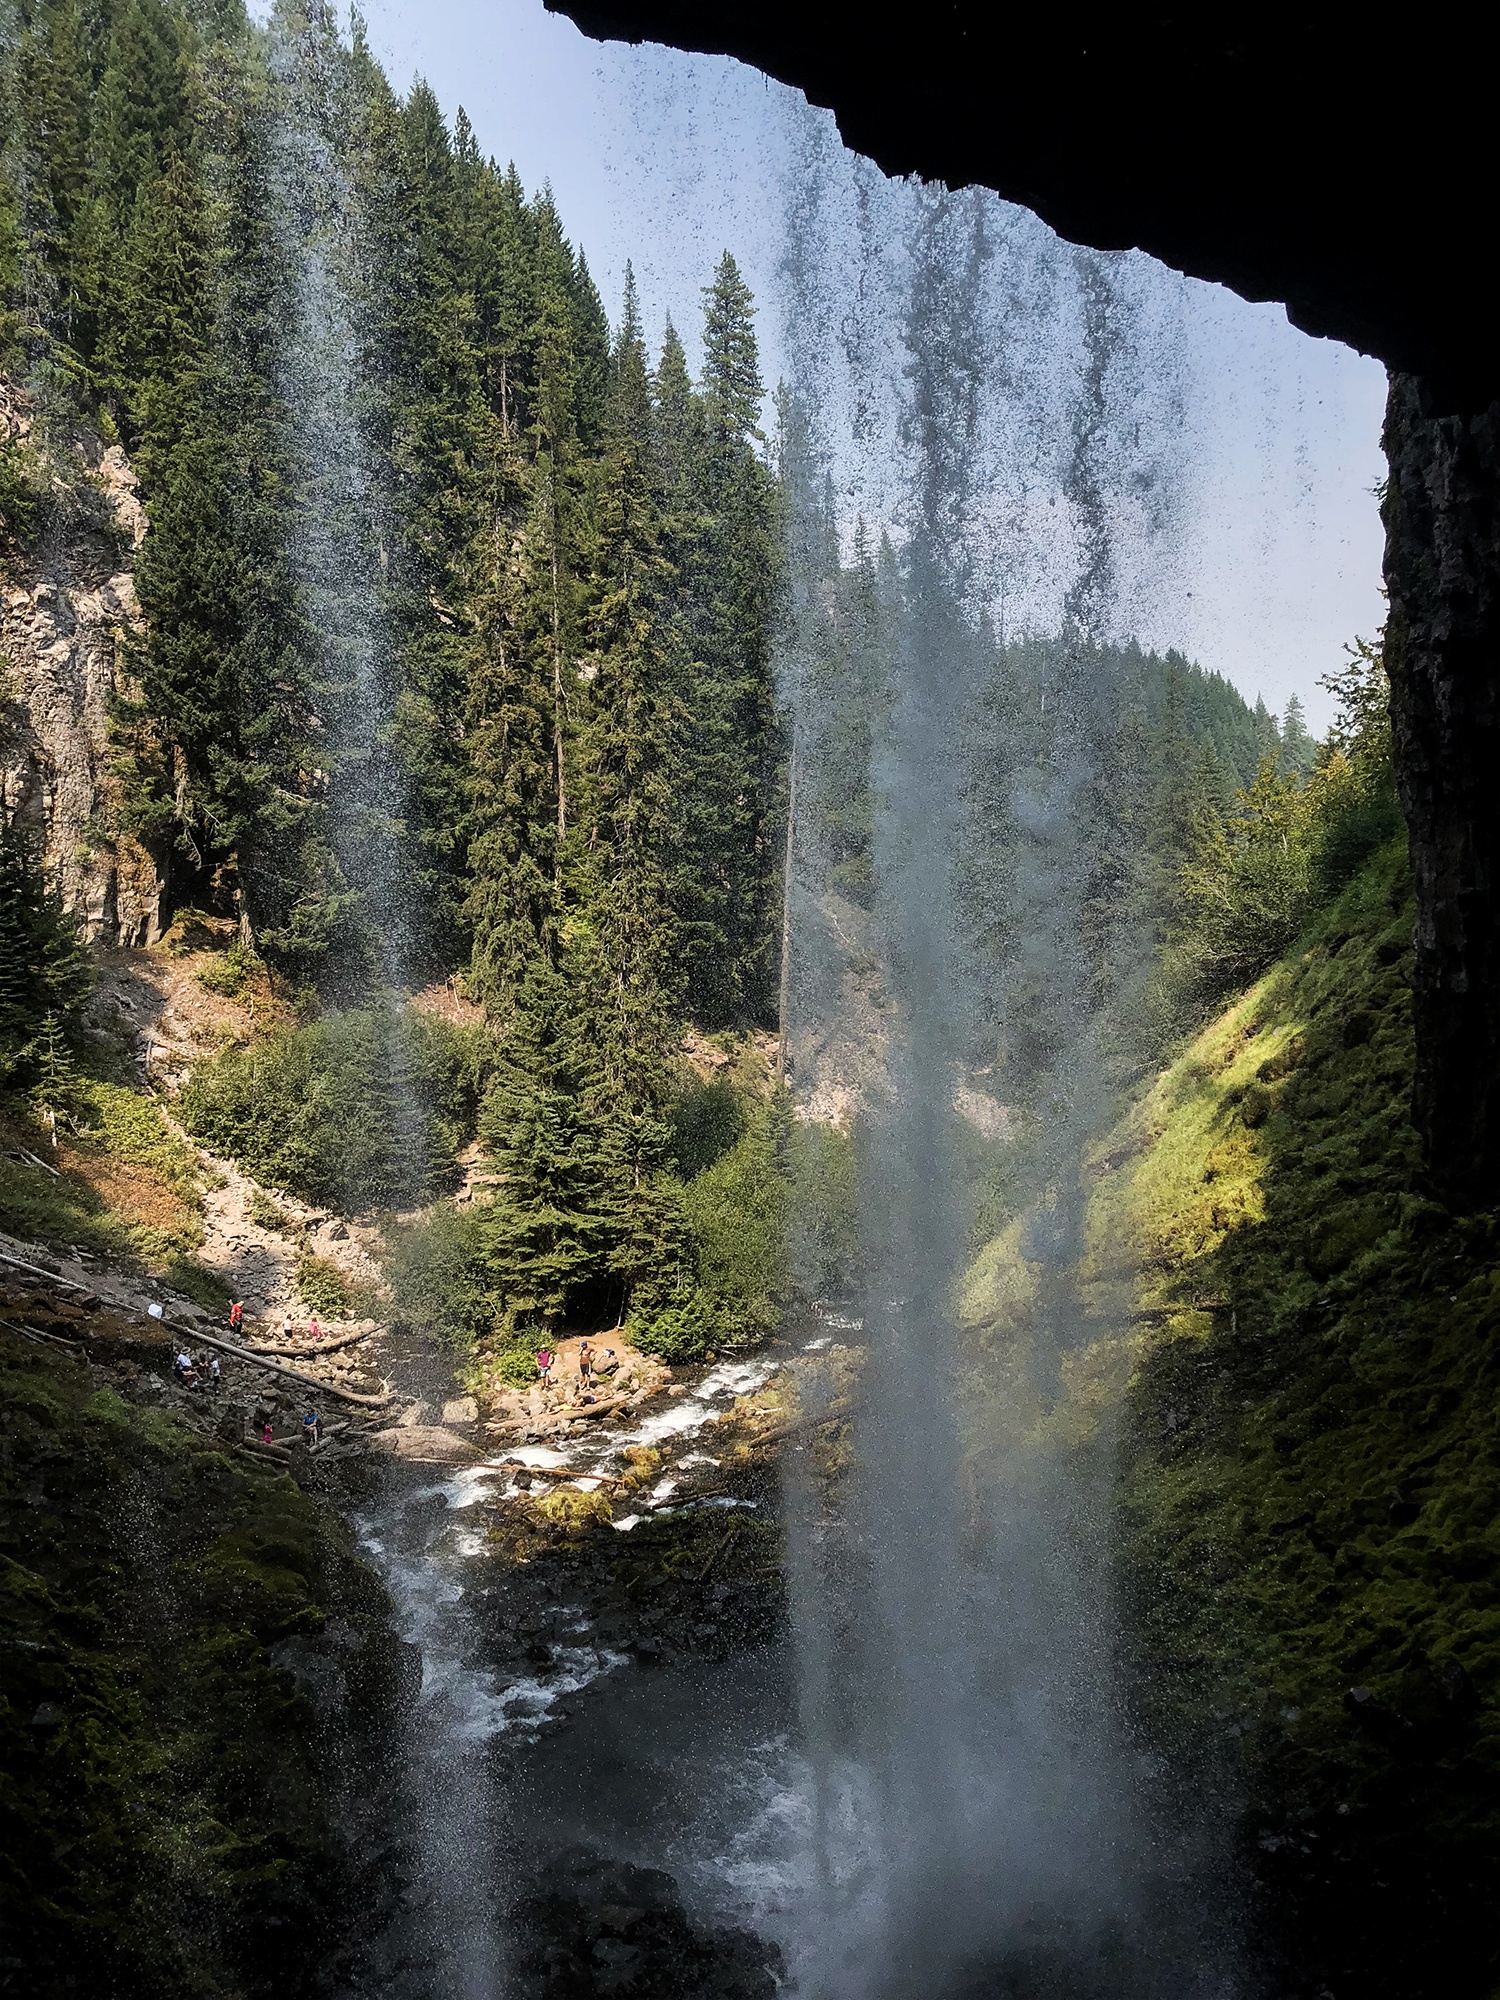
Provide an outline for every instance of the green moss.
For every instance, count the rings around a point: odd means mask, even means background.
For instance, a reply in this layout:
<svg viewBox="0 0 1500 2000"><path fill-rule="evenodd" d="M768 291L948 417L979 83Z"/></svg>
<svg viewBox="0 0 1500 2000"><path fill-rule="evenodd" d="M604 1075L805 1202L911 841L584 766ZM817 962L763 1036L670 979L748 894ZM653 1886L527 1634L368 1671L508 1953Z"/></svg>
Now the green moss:
<svg viewBox="0 0 1500 2000"><path fill-rule="evenodd" d="M332 1742L273 1648L318 1647L330 1611L339 1611L338 1660L378 1659L388 1649L380 1589L354 1558L346 1531L285 1475L210 1446L170 1416L139 1409L95 1383L88 1369L0 1333L0 1408L6 1443L0 1466L0 1819L0 1918L6 1956L25 1965L28 1994L107 1992L122 2000L307 1993L324 1943L337 1938L350 1897L349 1859L334 1831Z"/></svg>
<svg viewBox="0 0 1500 2000"><path fill-rule="evenodd" d="M1240 1768L1247 1852L1264 1881L1273 1932L1304 1973L1323 1967L1375 1995L1478 1993L1495 1974L1495 1950L1486 1916L1500 1891L1500 1546L1500 1250L1494 1217L1454 1218L1412 1193L1418 1152L1407 1114L1412 1058L1409 998L1410 890L1402 852L1380 854L1293 953L1205 1030L1096 1153L1084 1284L1132 1287L1135 1318L1123 1466L1122 1552L1143 1716L1164 1740L1188 1741Z"/></svg>

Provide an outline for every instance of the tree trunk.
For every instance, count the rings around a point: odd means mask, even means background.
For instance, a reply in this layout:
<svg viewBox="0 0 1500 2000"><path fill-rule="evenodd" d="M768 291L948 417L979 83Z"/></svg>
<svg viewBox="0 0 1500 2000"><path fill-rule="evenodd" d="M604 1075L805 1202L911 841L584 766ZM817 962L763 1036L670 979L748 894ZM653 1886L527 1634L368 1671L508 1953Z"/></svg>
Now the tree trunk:
<svg viewBox="0 0 1500 2000"><path fill-rule="evenodd" d="M1391 381L1385 436L1390 472L1385 508L1385 573L1390 605L1385 658L1390 672L1396 777L1408 825L1417 896L1415 991L1416 1066L1412 1113L1423 1142L1432 1192L1458 1209L1479 1209L1500 1203L1500 950L1497 869L1500 865L1500 401L1477 412L1451 412L1420 378L1395 374Z"/></svg>

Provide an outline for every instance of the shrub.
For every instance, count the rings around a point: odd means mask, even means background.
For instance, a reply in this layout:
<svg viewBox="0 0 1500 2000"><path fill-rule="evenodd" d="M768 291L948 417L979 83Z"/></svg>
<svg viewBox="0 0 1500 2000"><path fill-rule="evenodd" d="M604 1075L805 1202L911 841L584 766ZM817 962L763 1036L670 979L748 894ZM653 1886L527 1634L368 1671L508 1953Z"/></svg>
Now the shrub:
<svg viewBox="0 0 1500 2000"><path fill-rule="evenodd" d="M786 1157L790 1142L784 1107L776 1104L757 1106L738 1142L681 1188L683 1230L695 1281L639 1301L626 1319L626 1337L642 1351L676 1365L698 1361L723 1348L745 1345L766 1335L777 1323L789 1292L787 1231L791 1190Z"/></svg>
<svg viewBox="0 0 1500 2000"><path fill-rule="evenodd" d="M348 1280L339 1266L310 1252L304 1252L297 1261L295 1279L299 1296L312 1313L332 1318L345 1316L349 1311L351 1300Z"/></svg>
<svg viewBox="0 0 1500 2000"><path fill-rule="evenodd" d="M788 1250L799 1285L816 1296L837 1295L851 1290L857 1278L860 1222L857 1155L853 1137L826 1123L795 1121L789 1130L788 1153L791 1178Z"/></svg>
<svg viewBox="0 0 1500 2000"><path fill-rule="evenodd" d="M691 1072L679 1091L671 1112L673 1161L680 1176L686 1180L713 1165L739 1141L747 1126L747 1112L743 1097L726 1078L706 1082Z"/></svg>
<svg viewBox="0 0 1500 2000"><path fill-rule="evenodd" d="M277 1205L265 1191L257 1186L252 1189L248 1208L249 1218L257 1227L296 1239L305 1233L304 1228Z"/></svg>
<svg viewBox="0 0 1500 2000"><path fill-rule="evenodd" d="M390 1234L385 1267L400 1315L455 1350L469 1351L477 1336L494 1324L499 1315L490 1267L488 1238L482 1212L464 1211L443 1203L421 1222L398 1226Z"/></svg>
<svg viewBox="0 0 1500 2000"><path fill-rule="evenodd" d="M260 966L255 954L237 940L225 951L199 969L196 975L198 983L208 991L224 998L238 998Z"/></svg>
<svg viewBox="0 0 1500 2000"><path fill-rule="evenodd" d="M405 1205L424 1197L471 1133L490 1048L483 1030L461 1028L411 1009L383 1008L330 1014L305 1028L274 1033L246 1048L231 1048L195 1069L180 1100L181 1116L195 1135L233 1157L258 1178L320 1203L348 1207Z"/></svg>

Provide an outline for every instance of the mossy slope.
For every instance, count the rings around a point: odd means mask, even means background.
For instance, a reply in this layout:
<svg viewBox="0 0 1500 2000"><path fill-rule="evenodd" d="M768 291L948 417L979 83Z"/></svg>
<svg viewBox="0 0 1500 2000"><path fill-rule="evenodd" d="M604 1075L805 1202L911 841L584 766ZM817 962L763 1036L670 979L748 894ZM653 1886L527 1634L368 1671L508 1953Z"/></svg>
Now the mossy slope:
<svg viewBox="0 0 1500 2000"><path fill-rule="evenodd" d="M1412 1059L1408 983L1411 910L1404 855L1388 850L1354 883L1300 948L1201 1034L1105 1143L1094 1162L1085 1281L1108 1295L1135 1271L1135 1354L1126 1405L1121 1534L1141 1706L1150 1727L1202 1761L1237 1764L1243 1779L1242 1839L1261 1889L1259 1927L1281 1956L1292 1991L1446 1998L1491 1991L1497 1959L1492 1913L1500 1902L1500 1627L1496 1527L1500 1504L1500 1263L1496 1217L1453 1217L1415 1193L1418 1159L1406 1111Z"/></svg>
<svg viewBox="0 0 1500 2000"><path fill-rule="evenodd" d="M357 1913L359 1894L347 1841L338 1828L340 1789L374 1750L395 1693L400 1651L386 1634L384 1597L337 1521L280 1472L216 1449L171 1419L122 1402L85 1367L0 1332L0 1661L0 1952L11 1990L34 1996L288 1995L314 1991Z"/></svg>

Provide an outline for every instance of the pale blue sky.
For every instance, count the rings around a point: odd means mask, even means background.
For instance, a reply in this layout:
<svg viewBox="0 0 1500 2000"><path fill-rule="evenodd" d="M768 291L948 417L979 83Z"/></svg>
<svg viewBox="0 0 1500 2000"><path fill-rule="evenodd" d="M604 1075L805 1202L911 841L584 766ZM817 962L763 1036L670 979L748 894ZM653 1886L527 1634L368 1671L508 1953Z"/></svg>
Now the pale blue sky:
<svg viewBox="0 0 1500 2000"><path fill-rule="evenodd" d="M1377 364L1291 330L1278 306L1250 306L1219 288L1180 279L1141 259L1139 279L1161 323L1172 325L1179 492L1169 547L1127 562L1121 620L1149 644L1176 644L1279 709L1298 691L1318 723L1328 714L1315 680L1337 662L1343 641L1379 627L1380 530L1372 490L1383 469L1378 444L1385 375ZM808 128L801 98L736 63L664 50L595 44L530 0L366 0L369 39L398 88L424 74L450 116L462 103L486 152L515 163L529 188L550 179L568 232L585 250L611 313L617 311L624 260L632 258L652 335L670 311L694 353L700 289L723 247L732 247L762 303L760 326L770 380L783 365L779 270L791 153ZM869 477L850 470L850 505L871 505ZM1045 617L1049 585L1036 583L1037 618Z"/></svg>

